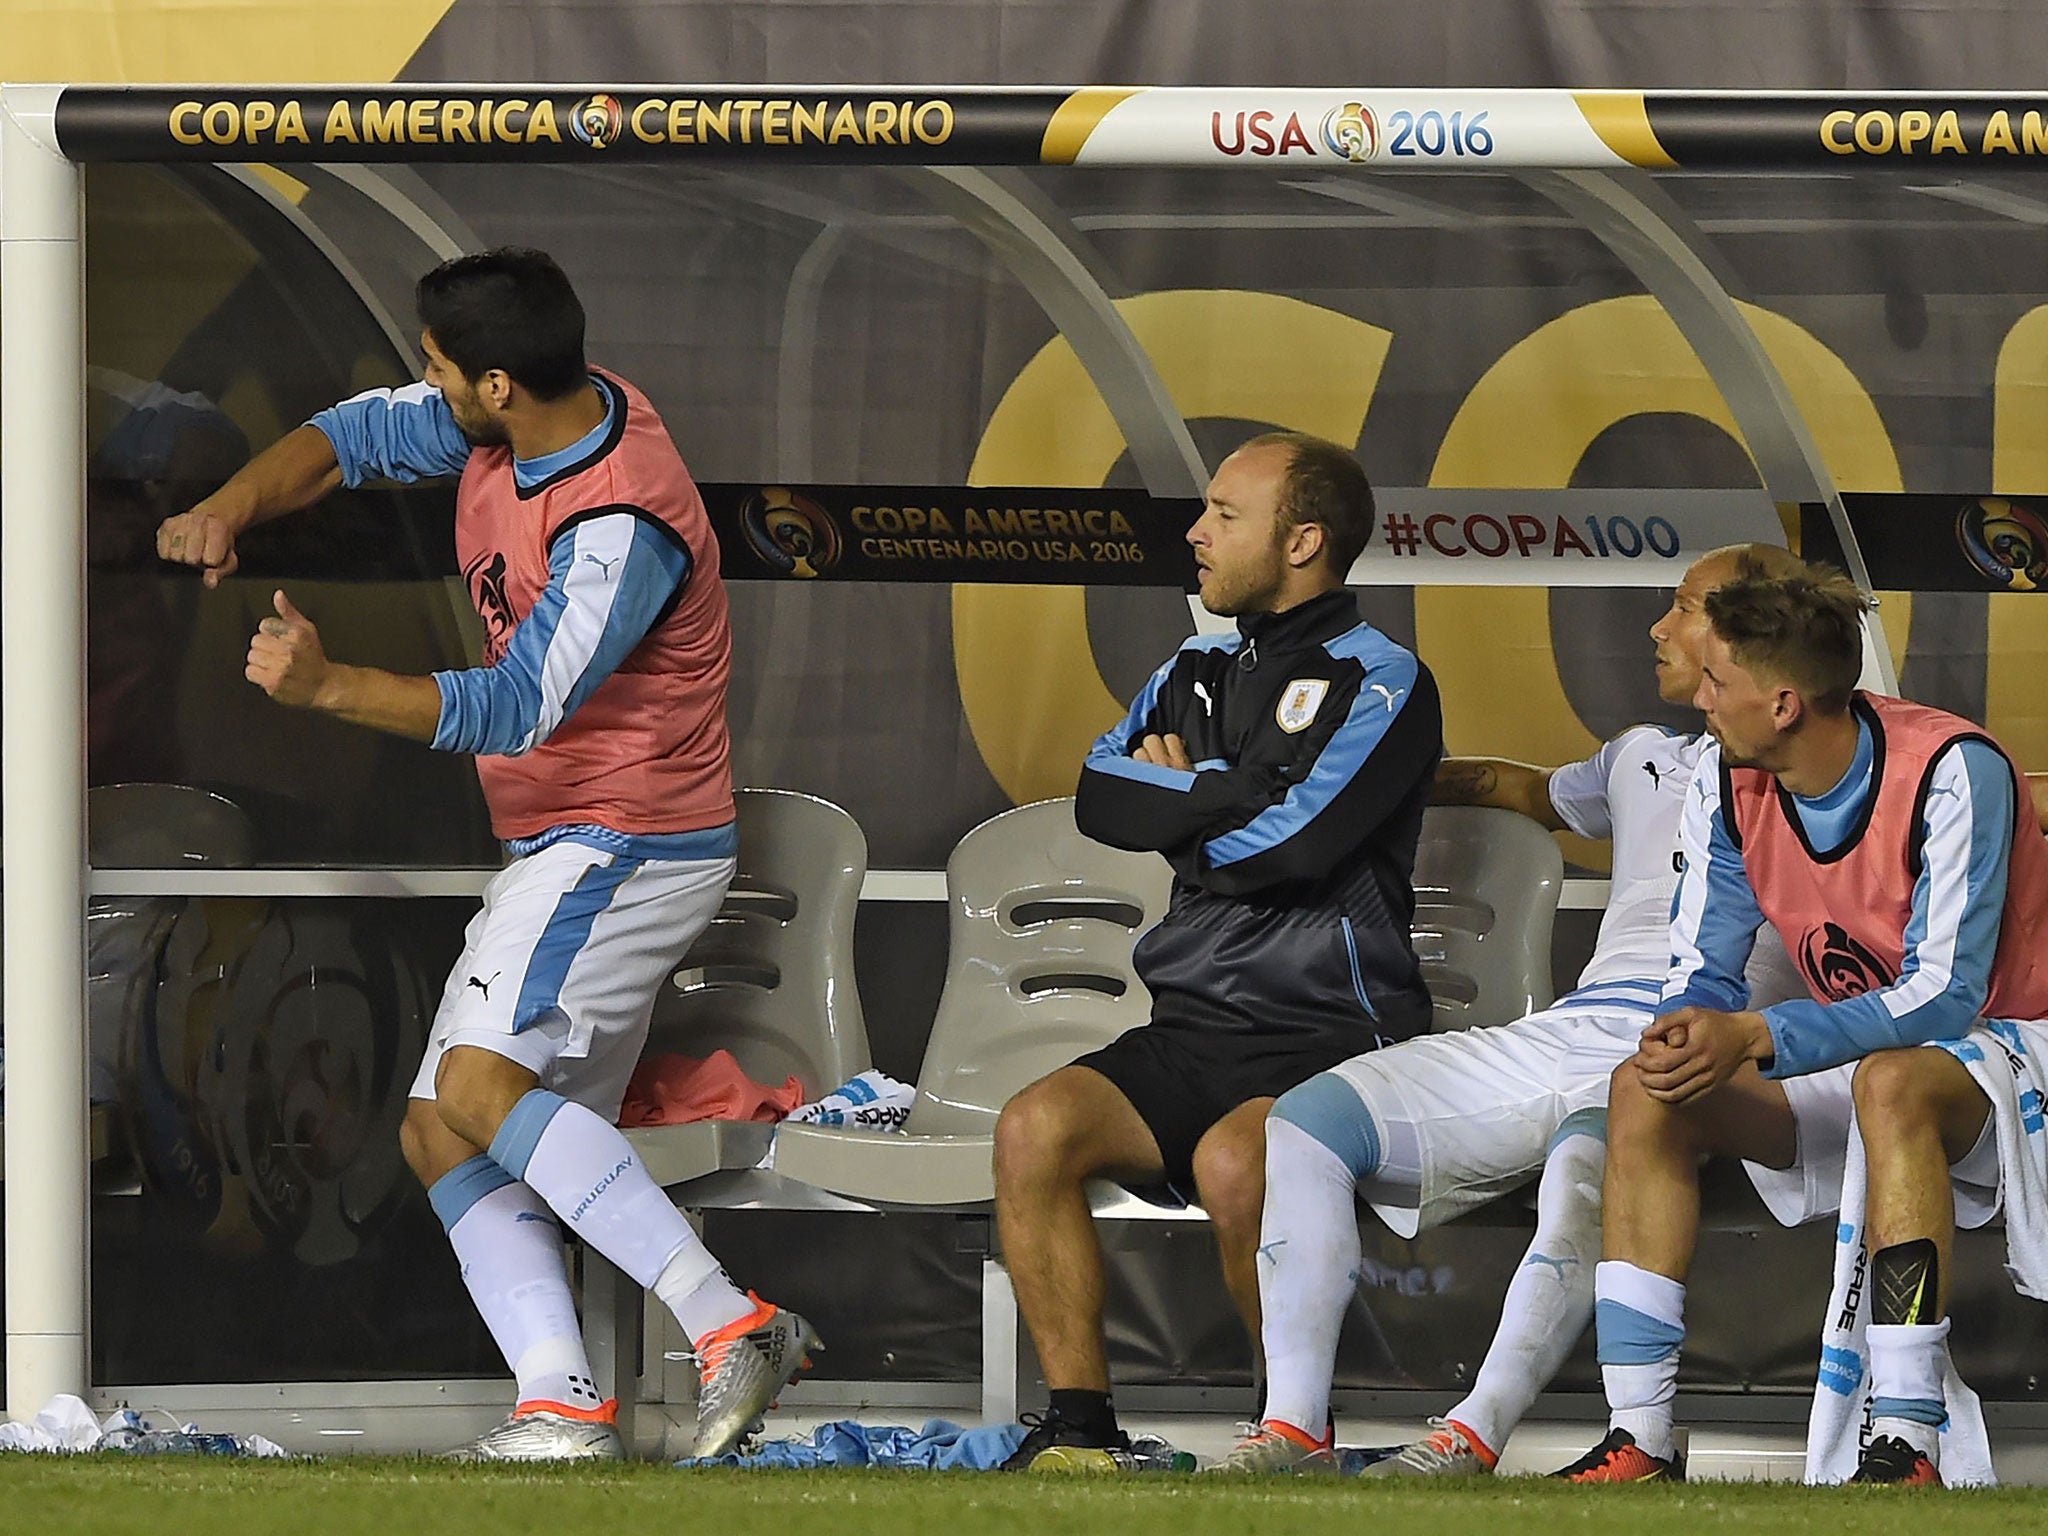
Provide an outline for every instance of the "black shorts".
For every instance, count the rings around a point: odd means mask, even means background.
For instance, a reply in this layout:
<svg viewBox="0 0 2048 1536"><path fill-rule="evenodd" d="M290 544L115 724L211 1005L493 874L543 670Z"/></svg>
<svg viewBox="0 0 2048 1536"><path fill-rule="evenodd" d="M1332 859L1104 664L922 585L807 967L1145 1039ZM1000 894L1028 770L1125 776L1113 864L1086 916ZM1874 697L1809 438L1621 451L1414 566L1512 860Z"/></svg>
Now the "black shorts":
<svg viewBox="0 0 2048 1536"><path fill-rule="evenodd" d="M1132 1192L1164 1204L1195 1203L1196 1197L1192 1158L1202 1136L1225 1115L1250 1100L1276 1096L1372 1046L1372 1036L1347 1031L1309 1034L1240 1032L1157 1021L1131 1030L1101 1049L1078 1058L1074 1065L1089 1067L1104 1076L1128 1099L1153 1135L1161 1153L1167 1190L1132 1185Z"/></svg>

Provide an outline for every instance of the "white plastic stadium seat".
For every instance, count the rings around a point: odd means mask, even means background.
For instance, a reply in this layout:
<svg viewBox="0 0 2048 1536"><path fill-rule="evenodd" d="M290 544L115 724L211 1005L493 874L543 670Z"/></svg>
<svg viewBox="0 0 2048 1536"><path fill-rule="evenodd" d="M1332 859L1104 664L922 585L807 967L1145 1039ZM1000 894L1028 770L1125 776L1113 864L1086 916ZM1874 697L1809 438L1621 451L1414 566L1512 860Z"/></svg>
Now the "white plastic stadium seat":
<svg viewBox="0 0 2048 1536"><path fill-rule="evenodd" d="M1149 1019L1150 998L1131 966L1133 939L1163 916L1170 893L1171 871L1159 856L1115 850L1084 837L1075 826L1071 798L1018 807L971 830L956 847L946 867L951 920L947 976L907 1124L901 1134L784 1124L776 1132L777 1175L857 1200L920 1206L964 1206L993 1200L993 1128L1004 1103L1026 1085Z"/></svg>
<svg viewBox="0 0 2048 1536"><path fill-rule="evenodd" d="M1413 926L1413 941L1434 1006L1436 1031L1505 1024L1554 1001L1552 977L1552 932L1563 879L1563 858L1553 837L1530 819L1512 811L1478 807L1430 807L1425 812L1414 872L1417 903Z"/></svg>
<svg viewBox="0 0 2048 1536"><path fill-rule="evenodd" d="M872 1065L864 1017L854 979L853 928L868 857L865 836L848 812L823 799L779 789L744 789L737 792L738 871L717 917L688 953L655 1007L648 1051L673 1050L700 1059L719 1047L730 1051L751 1078L773 1086L794 1074L813 1099ZM631 1129L625 1133L650 1174L666 1188L722 1170L751 1168L767 1153L774 1127L750 1122L706 1121Z"/></svg>

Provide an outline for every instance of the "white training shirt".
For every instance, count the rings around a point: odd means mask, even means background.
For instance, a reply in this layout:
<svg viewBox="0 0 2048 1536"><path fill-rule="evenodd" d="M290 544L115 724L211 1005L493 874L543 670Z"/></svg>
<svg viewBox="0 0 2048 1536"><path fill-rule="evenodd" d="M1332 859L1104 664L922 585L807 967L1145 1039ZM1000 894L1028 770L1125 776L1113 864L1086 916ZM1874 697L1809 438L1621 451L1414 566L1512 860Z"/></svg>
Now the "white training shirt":
<svg viewBox="0 0 2048 1536"><path fill-rule="evenodd" d="M1612 839L1611 890L1593 954L1569 1000L1640 1006L1653 1012L1672 961L1671 919L1682 863L1680 824L1694 770L1709 739L1701 735L1681 735L1650 724L1620 732L1590 758L1556 769L1548 783L1551 803L1570 830L1591 839ZM1774 930L1761 929L1747 968L1752 1008L1807 994Z"/></svg>

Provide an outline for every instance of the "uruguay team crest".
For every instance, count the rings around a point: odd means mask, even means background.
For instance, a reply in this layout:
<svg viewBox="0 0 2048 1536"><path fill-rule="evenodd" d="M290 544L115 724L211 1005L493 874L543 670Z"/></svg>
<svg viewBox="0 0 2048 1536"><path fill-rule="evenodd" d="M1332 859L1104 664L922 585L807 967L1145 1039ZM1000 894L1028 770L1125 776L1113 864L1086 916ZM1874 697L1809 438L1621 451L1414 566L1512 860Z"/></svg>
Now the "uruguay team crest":
<svg viewBox="0 0 2048 1536"><path fill-rule="evenodd" d="M1298 733L1313 722L1329 687L1328 681L1321 679L1297 679L1288 683L1281 696L1276 711L1276 722L1287 733Z"/></svg>

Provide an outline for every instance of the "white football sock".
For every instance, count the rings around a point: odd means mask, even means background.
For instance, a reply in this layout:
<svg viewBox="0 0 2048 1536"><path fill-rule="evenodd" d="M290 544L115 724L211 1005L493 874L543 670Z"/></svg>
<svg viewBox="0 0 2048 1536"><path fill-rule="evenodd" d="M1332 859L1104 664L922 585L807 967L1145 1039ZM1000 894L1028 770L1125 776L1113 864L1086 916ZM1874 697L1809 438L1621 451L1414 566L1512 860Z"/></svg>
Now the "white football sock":
<svg viewBox="0 0 2048 1536"><path fill-rule="evenodd" d="M677 1301L721 1279L725 1296L715 1286L691 1310L700 1321L723 1310L722 1323L752 1313L755 1304L723 1278L721 1268L677 1208L647 1174L622 1134L589 1109L537 1088L519 1100L492 1142L491 1157L537 1192L576 1235L646 1289L653 1290L675 1311ZM677 1314L693 1341L699 1335Z"/></svg>
<svg viewBox="0 0 2048 1536"><path fill-rule="evenodd" d="M451 1171L429 1192L437 1211L452 1222L447 1231L465 1283L493 1339L517 1379L518 1403L547 1402L589 1411L601 1405L569 1288L560 1234L554 1218L532 1190L515 1181L488 1158L477 1157Z"/></svg>
<svg viewBox="0 0 2048 1536"><path fill-rule="evenodd" d="M1872 1438L1887 1434L1902 1439L1938 1465L1939 1427L1947 1418L1944 1384L1949 1318L1932 1325L1870 1324L1865 1331L1871 1371Z"/></svg>
<svg viewBox="0 0 2048 1536"><path fill-rule="evenodd" d="M1571 1134L1550 1150L1539 1187L1537 1231L1506 1292L1501 1320L1469 1395L1444 1416L1466 1427L1496 1456L1539 1394L1547 1387L1593 1319L1594 1269L1601 1240L1601 1203L1605 1141L1593 1134Z"/></svg>
<svg viewBox="0 0 2048 1536"><path fill-rule="evenodd" d="M1604 1260L1596 1269L1596 1320L1600 1361L1609 1404L1611 1428L1628 1431L1645 1454L1669 1461L1675 1454L1673 1402L1683 1334L1684 1283L1625 1262Z"/></svg>
<svg viewBox="0 0 2048 1536"><path fill-rule="evenodd" d="M1267 1371L1265 1417L1290 1424L1321 1440L1327 1424L1329 1391L1342 1323L1357 1284L1361 1253L1355 1205L1356 1179L1341 1157L1293 1122L1273 1116L1266 1121L1266 1193L1258 1254L1263 1344Z"/></svg>

